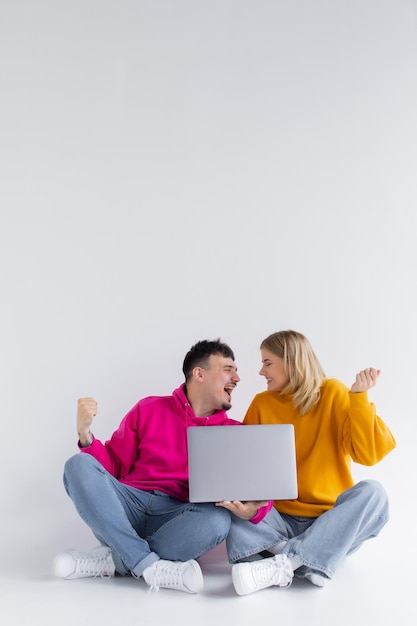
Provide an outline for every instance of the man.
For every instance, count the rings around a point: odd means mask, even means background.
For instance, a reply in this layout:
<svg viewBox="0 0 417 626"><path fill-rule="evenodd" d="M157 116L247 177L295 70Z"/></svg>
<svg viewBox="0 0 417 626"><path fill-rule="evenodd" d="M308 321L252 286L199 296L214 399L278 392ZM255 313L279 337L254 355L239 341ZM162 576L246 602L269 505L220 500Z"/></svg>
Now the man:
<svg viewBox="0 0 417 626"><path fill-rule="evenodd" d="M53 568L56 576L68 579L96 576L110 577L116 573L144 579L151 588L163 587L195 593L203 588L203 579L199 564L195 559L222 542L227 536L231 521L231 511L214 503L193 504L188 502L187 428L191 426L236 425L241 423L227 417L226 411L230 409L232 392L240 380L231 348L219 340L211 341L204 340L195 344L185 356L183 367L185 382L169 396L143 398L129 411L111 438L104 444L95 438L90 429L97 412L97 402L92 398L81 398L78 402L77 422L80 452L65 462L64 485L80 516L91 529L102 546L86 553L70 550L56 556ZM235 515L257 523L263 517L260 503L236 503Z"/></svg>

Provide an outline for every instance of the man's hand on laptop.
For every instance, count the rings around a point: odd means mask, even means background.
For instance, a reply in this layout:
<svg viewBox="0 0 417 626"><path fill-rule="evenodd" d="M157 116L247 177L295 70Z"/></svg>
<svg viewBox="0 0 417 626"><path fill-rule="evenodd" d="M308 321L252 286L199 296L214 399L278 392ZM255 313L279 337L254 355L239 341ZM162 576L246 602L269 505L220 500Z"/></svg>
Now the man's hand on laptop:
<svg viewBox="0 0 417 626"><path fill-rule="evenodd" d="M216 506L221 506L227 509L243 520L249 520L253 518L256 514L258 510L263 507L268 505L268 501L250 501L246 502L236 501L222 501L216 503Z"/></svg>

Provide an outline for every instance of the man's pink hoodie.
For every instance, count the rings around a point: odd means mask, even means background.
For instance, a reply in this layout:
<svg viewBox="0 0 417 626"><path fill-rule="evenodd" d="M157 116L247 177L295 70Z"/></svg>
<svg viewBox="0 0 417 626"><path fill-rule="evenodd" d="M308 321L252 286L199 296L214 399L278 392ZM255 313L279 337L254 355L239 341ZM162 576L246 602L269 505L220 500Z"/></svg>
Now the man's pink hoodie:
<svg viewBox="0 0 417 626"><path fill-rule="evenodd" d="M196 417L185 395L185 383L168 396L153 396L142 399L129 411L109 440L104 443L95 438L89 447L79 449L82 453L91 454L102 464L104 468L122 483L146 491L159 490L183 502L188 502L188 476L187 431L188 426L241 425L238 421L229 418L224 410L218 411L208 417ZM258 524L273 504L269 503L268 507L263 507L251 521Z"/></svg>

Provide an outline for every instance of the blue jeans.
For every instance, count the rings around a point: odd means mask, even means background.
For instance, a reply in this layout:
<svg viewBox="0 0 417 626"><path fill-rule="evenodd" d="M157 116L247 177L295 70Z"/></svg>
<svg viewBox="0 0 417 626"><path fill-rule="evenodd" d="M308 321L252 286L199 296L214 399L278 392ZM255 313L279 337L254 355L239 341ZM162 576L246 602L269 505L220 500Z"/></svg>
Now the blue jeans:
<svg viewBox="0 0 417 626"><path fill-rule="evenodd" d="M376 536L389 519L388 499L385 491L381 484L373 480L360 482L340 495L337 499L333 508L315 518L297 517L279 513L275 508L271 509L264 519L257 525L246 522L234 516L226 543L230 563L244 561L250 556L264 552L282 543L281 552L289 557L294 557L302 562L302 566L295 570L295 577L303 578L305 574L314 571L332 579L337 567L344 558L358 549L364 541Z"/></svg>
<svg viewBox="0 0 417 626"><path fill-rule="evenodd" d="M230 529L231 513L210 503L198 504L185 503L158 491L147 492L123 484L116 479L91 455L78 453L66 462L64 472L64 485L80 516L90 528L101 544L110 546L117 573L124 575L141 576L145 569L161 558L174 561L184 561L198 557L222 542L226 537Z"/></svg>

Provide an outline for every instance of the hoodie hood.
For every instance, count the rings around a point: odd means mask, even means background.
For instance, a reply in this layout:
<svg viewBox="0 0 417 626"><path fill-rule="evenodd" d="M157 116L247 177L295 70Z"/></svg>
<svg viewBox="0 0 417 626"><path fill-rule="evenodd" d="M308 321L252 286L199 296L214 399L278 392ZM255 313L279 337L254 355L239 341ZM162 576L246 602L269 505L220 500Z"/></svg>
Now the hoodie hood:
<svg viewBox="0 0 417 626"><path fill-rule="evenodd" d="M211 415L203 417L199 417L195 416L194 410L189 402L185 392L185 383L173 391L173 396L178 406L181 406L182 411L185 411L187 425L189 426L193 425L198 426L206 425L239 424L241 423L229 418L226 411L222 409L217 411Z"/></svg>

